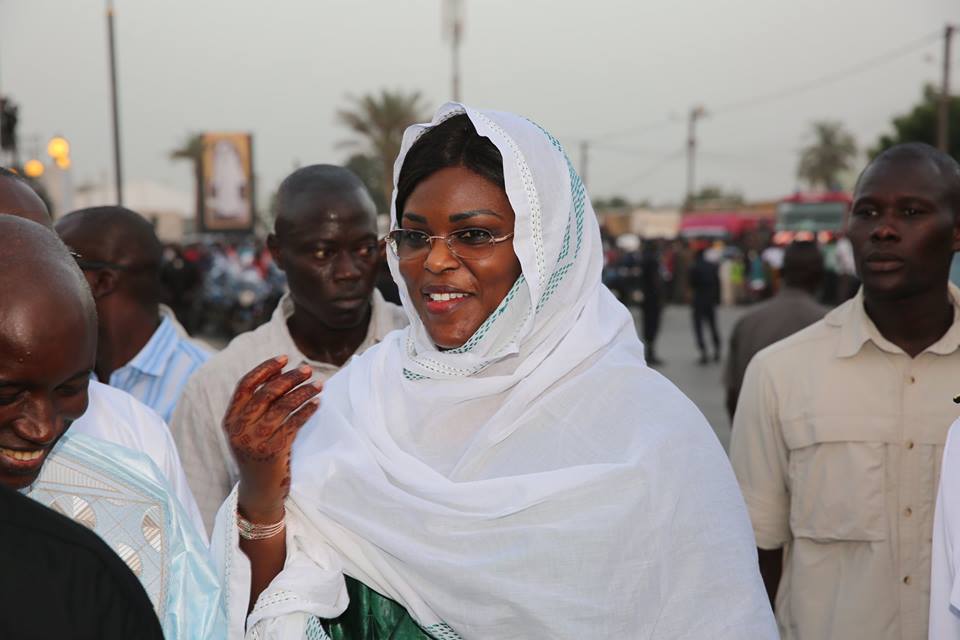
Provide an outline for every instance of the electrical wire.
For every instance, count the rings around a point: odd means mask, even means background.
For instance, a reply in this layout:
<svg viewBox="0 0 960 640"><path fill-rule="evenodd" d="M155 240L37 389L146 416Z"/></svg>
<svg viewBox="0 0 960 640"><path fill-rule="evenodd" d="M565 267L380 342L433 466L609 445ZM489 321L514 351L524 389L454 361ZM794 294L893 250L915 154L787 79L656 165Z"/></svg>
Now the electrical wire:
<svg viewBox="0 0 960 640"><path fill-rule="evenodd" d="M606 190L613 193L642 181L650 177L684 156L686 152L684 148L673 152L665 156L639 173L632 175L629 179L624 180Z"/></svg>
<svg viewBox="0 0 960 640"><path fill-rule="evenodd" d="M715 108L709 109L707 115L711 117L757 106L803 93L829 85L902 57L928 45L942 37L942 30L937 30L911 42L841 70L824 75L818 78L801 83L772 92L737 101Z"/></svg>
<svg viewBox="0 0 960 640"><path fill-rule="evenodd" d="M817 78L771 92L735 101L707 111L706 116L713 117L751 108L790 97L829 85L897 59L931 44L942 37L942 28L910 42L841 70L824 75ZM666 119L599 135L583 140L592 146L613 138L620 138L679 124L685 122L685 118L673 116Z"/></svg>

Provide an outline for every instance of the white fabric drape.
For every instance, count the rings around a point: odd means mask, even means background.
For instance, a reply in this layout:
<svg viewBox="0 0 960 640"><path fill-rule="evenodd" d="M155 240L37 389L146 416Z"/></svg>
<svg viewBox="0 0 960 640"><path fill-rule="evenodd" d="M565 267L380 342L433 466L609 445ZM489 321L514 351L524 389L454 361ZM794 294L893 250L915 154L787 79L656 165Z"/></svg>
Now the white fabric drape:
<svg viewBox="0 0 960 640"><path fill-rule="evenodd" d="M430 123L407 130L394 175L417 136L446 118L463 112L503 154L506 191L517 216L513 244L524 273L501 305L462 348L442 353L432 344L391 259L410 324L358 358L326 384L320 410L294 443L286 568L262 596L249 621L251 629L265 637L289 637L290 621L306 614L328 617L346 607L343 572L401 603L428 632L442 638L776 638L776 631L757 568L756 553L746 511L725 455L701 413L670 382L646 366L630 313L601 285L602 251L598 224L579 178L556 140L538 126L518 116L446 104ZM221 512L215 544L232 582L233 599L242 599L250 576L235 542L229 501ZM242 629L243 614L233 612L234 630Z"/></svg>

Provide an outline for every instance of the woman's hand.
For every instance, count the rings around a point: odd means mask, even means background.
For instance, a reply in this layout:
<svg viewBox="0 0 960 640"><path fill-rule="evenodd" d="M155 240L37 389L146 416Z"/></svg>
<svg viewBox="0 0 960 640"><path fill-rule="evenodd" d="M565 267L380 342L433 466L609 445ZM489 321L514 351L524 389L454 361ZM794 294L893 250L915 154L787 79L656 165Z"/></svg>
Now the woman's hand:
<svg viewBox="0 0 960 640"><path fill-rule="evenodd" d="M238 506L245 518L256 523L273 523L283 518L283 503L289 491L290 481L290 454L293 441L298 431L317 409L320 400L314 398L322 388L322 383L301 384L310 378L313 370L306 364L285 373L281 373L288 359L285 355L261 363L243 377L238 384L224 418L223 426L240 471Z"/></svg>

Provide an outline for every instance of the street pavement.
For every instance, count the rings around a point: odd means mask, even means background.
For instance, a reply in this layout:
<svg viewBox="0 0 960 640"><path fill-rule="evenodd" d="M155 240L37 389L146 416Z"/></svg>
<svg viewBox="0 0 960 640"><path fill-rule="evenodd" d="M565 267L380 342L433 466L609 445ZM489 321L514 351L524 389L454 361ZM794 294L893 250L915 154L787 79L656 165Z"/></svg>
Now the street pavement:
<svg viewBox="0 0 960 640"><path fill-rule="evenodd" d="M722 347L722 362L698 365L699 355L693 331L691 310L689 306L672 305L665 308L660 333L657 340L657 355L665 363L656 369L675 384L694 402L710 423L724 448L728 448L730 435L730 423L725 406L725 393L722 380L723 364L726 358L730 332L735 322L748 309L741 307L717 307L717 317ZM709 340L705 331L705 339Z"/></svg>

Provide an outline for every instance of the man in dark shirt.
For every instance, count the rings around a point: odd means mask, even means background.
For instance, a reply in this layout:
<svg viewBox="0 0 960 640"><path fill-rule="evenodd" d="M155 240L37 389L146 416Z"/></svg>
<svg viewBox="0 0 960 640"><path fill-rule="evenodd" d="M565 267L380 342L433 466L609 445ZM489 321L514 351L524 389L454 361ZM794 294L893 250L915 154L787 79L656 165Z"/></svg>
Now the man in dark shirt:
<svg viewBox="0 0 960 640"><path fill-rule="evenodd" d="M99 640L163 640L162 630L151 603L138 579L117 555L93 532L32 500L0 485L0 591L0 636L6 640L17 640L61 638Z"/></svg>
<svg viewBox="0 0 960 640"><path fill-rule="evenodd" d="M690 270L690 285L693 293L692 306L694 330L698 348L700 352L700 364L706 364L710 361L703 336L702 325L706 323L711 333L714 350L713 355L714 361L720 362L720 339L716 323L716 309L720 296L720 283L718 266L705 258L705 250L697 250L695 260Z"/></svg>
<svg viewBox="0 0 960 640"><path fill-rule="evenodd" d="M659 331L661 318L663 310L663 279L661 273L660 250L655 240L649 240L644 243L641 260L641 290L643 294L642 313L643 338L647 363L652 366L657 366L664 363L656 355L655 343Z"/></svg>
<svg viewBox="0 0 960 640"><path fill-rule="evenodd" d="M775 297L762 303L739 319L731 334L729 352L724 376L727 410L732 422L745 371L752 357L764 348L789 336L823 318L828 309L817 302L815 296L824 276L824 258L817 245L811 242L795 242L786 249L781 272L782 289Z"/></svg>

